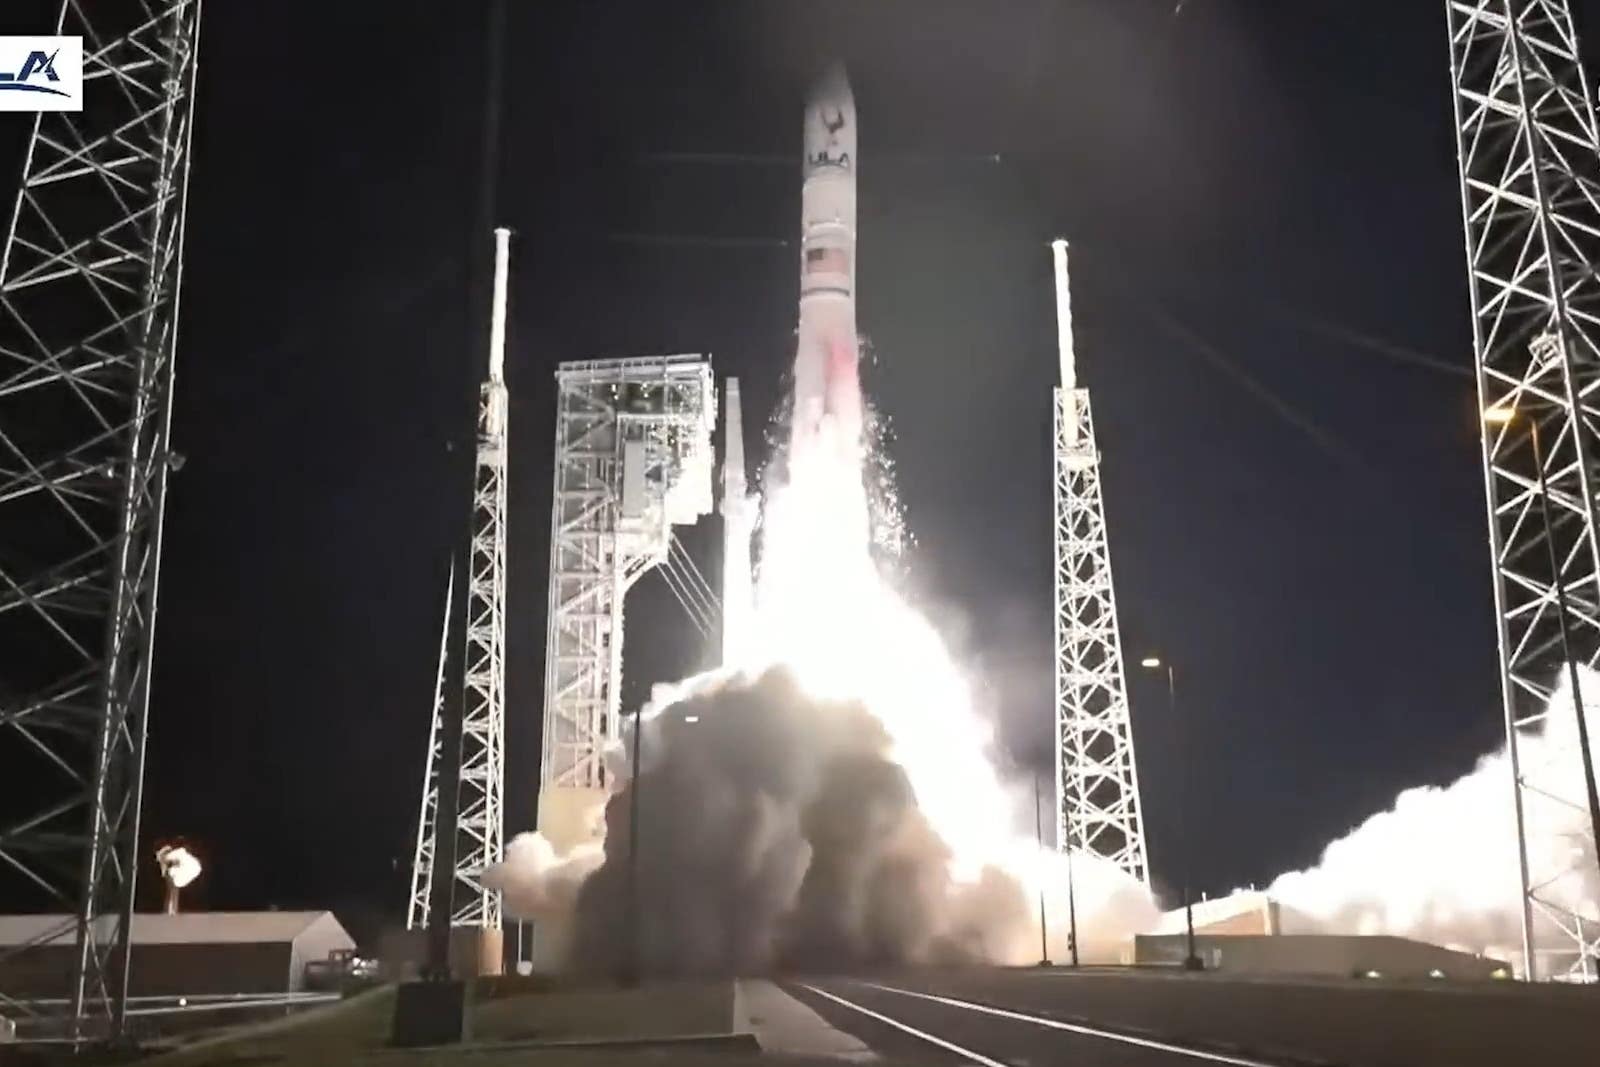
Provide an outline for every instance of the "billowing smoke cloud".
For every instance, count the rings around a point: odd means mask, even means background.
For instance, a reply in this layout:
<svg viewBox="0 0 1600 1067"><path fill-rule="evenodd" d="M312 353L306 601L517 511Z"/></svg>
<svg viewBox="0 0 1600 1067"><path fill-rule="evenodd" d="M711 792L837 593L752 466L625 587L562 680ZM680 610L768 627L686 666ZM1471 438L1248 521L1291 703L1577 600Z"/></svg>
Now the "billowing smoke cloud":
<svg viewBox="0 0 1600 1067"><path fill-rule="evenodd" d="M921 809L906 770L891 758L892 737L860 702L810 697L786 669L774 668L754 678L730 674L696 678L647 711L641 746L637 837L631 824L636 800L628 786L608 799L603 863L586 853L561 861L538 834L519 837L490 881L505 891L508 911L533 918L568 916L574 924L568 970L613 973L635 963L648 975L754 974L780 970L838 970L891 964L990 960L1019 963L1039 958L1037 884L1046 884L1052 953L1067 955L1064 862L1029 853L1018 860L1035 871L984 866L971 878L957 878L949 848ZM1145 893L1115 870L1081 856L1075 868L1084 952L1114 959L1129 931L1147 924L1153 913ZM630 842L639 850L630 884Z"/></svg>
<svg viewBox="0 0 1600 1067"><path fill-rule="evenodd" d="M859 703L808 699L787 672L775 668L752 682L721 678L648 720L642 745L653 754L637 781L641 965L649 972L748 973L778 966L844 965L926 957L958 932L946 928L946 849L918 812L904 771L886 757L890 742L883 728ZM632 948L628 922L628 853L634 797L626 787L607 804L607 861L584 886L578 901L574 960L585 966L615 967Z"/></svg>
<svg viewBox="0 0 1600 1067"><path fill-rule="evenodd" d="M562 856L541 833L521 833L506 845L503 862L485 871L483 880L488 889L502 891L504 908L513 916L531 919L570 915L574 911L580 886L606 859L600 844L585 844Z"/></svg>
<svg viewBox="0 0 1600 1067"><path fill-rule="evenodd" d="M1268 891L1284 907L1286 931L1398 935L1485 954L1520 965L1522 949L1521 893L1510 762L1504 750L1484 758L1471 773L1446 786L1419 788L1402 793L1391 810L1378 814L1327 848L1316 868L1279 876ZM1544 885L1543 896L1581 914L1600 915L1600 882L1589 836L1589 821L1570 690L1564 683L1552 698L1542 732L1524 734L1518 747L1523 773L1548 792L1524 791L1530 880ZM1591 736L1600 728L1600 675L1584 669L1580 680ZM1535 909L1535 945L1556 954L1571 945L1548 917Z"/></svg>

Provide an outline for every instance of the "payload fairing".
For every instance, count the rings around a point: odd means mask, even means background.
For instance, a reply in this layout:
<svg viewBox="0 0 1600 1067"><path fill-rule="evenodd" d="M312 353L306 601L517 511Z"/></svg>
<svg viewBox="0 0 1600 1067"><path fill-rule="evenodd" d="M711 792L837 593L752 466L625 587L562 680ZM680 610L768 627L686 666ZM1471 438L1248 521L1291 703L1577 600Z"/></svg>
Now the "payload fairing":
<svg viewBox="0 0 1600 1067"><path fill-rule="evenodd" d="M791 442L797 444L820 435L826 422L839 442L852 445L859 440L862 420L855 307L858 132L854 100L842 66L835 66L815 85L805 111L802 204L802 250L798 339L794 370L794 405Z"/></svg>

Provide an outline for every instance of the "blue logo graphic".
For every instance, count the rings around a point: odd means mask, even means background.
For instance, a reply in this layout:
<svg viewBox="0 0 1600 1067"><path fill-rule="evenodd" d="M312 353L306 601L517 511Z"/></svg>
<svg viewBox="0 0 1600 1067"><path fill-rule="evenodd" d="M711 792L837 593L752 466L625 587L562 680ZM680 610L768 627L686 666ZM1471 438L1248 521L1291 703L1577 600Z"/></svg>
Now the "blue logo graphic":
<svg viewBox="0 0 1600 1067"><path fill-rule="evenodd" d="M0 92L9 91L37 92L66 97L71 94L46 84L29 81L37 75L41 76L49 82L59 82L60 78L54 68L54 61L58 52L46 54L42 51L31 51L19 72L14 75L0 70Z"/></svg>

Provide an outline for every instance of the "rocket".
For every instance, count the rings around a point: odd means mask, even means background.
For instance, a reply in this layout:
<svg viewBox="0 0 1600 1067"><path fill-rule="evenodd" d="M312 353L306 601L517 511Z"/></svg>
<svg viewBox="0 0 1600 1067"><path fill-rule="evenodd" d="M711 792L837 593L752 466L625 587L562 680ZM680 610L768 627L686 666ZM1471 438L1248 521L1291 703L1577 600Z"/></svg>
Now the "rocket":
<svg viewBox="0 0 1600 1067"><path fill-rule="evenodd" d="M792 445L816 438L830 424L830 437L845 445L854 445L861 435L862 409L858 369L859 351L855 309L858 134L854 100L842 66L833 66L815 85L805 108L799 315L795 363Z"/></svg>

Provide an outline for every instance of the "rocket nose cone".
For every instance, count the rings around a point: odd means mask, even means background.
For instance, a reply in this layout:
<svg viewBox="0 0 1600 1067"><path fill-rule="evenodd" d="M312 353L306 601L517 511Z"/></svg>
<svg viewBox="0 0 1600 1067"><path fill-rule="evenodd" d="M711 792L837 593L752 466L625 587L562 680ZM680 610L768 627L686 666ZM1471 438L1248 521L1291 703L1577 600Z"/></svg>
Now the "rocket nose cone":
<svg viewBox="0 0 1600 1067"><path fill-rule="evenodd" d="M857 139L855 105L843 65L835 62L815 82L806 108L805 131L805 159L804 172L809 175L833 172L854 173Z"/></svg>
<svg viewBox="0 0 1600 1067"><path fill-rule="evenodd" d="M842 62L834 62L827 67L813 84L809 101L814 105L824 103L838 103L851 102L853 98L845 67Z"/></svg>

